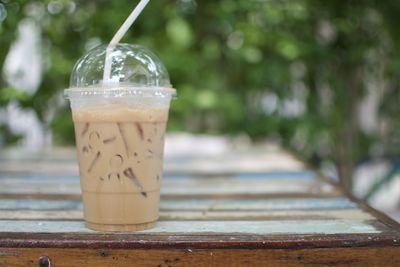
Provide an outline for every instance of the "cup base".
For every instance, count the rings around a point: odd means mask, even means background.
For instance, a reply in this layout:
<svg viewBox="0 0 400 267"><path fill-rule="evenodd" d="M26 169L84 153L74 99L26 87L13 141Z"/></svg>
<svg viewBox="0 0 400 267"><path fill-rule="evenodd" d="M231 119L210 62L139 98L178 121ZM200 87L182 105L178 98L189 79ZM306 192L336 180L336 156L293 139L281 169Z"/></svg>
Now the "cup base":
<svg viewBox="0 0 400 267"><path fill-rule="evenodd" d="M152 228L156 226L154 225L158 222L154 221L152 222L145 223L139 224L101 224L89 222L85 222L86 226L91 229L97 231L101 231L122 232L130 232L139 231Z"/></svg>

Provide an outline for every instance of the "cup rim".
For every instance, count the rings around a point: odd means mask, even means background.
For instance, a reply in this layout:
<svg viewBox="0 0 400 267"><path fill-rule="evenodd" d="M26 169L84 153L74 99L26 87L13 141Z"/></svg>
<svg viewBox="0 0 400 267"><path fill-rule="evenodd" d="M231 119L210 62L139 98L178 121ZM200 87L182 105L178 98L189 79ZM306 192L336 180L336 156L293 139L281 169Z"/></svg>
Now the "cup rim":
<svg viewBox="0 0 400 267"><path fill-rule="evenodd" d="M163 98L168 97L176 97L176 89L168 87L147 86L129 85L119 85L115 86L109 85L101 85L97 86L79 87L74 87L68 88L64 90L64 97L68 99L88 97L105 97L109 98L112 97L116 98L123 97L159 97Z"/></svg>

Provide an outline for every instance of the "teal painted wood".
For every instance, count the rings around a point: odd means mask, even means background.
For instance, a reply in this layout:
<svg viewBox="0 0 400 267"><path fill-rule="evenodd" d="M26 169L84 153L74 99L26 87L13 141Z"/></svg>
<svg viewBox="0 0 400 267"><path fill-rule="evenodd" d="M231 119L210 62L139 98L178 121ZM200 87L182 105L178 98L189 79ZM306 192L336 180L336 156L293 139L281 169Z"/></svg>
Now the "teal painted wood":
<svg viewBox="0 0 400 267"><path fill-rule="evenodd" d="M234 173L226 175L213 174L205 175L168 175L168 174L164 176L164 179L173 180L179 181L184 180L196 178L206 178L210 176L215 177L233 178L236 180L259 180L257 179L266 180L284 180L307 181L319 181L318 177L313 172L309 171L275 171L271 172L244 172ZM61 175L57 176L53 175L20 175L12 174L14 175L0 173L0 182L4 179L6 180L10 179L14 180L15 179L28 180L34 182L50 182L55 179L68 183L74 182L79 179L79 176L73 175L67 175L69 176Z"/></svg>
<svg viewBox="0 0 400 267"><path fill-rule="evenodd" d="M186 200L182 201L176 200L162 200L161 205L161 210L205 210L205 209L217 211L227 210L236 211L245 211L250 210L254 211L261 210L269 211L276 210L316 210L339 209L352 209L358 207L355 203L345 198L328 198L324 199L318 198L289 198L287 199L257 199L249 200L251 199L233 200Z"/></svg>
<svg viewBox="0 0 400 267"><path fill-rule="evenodd" d="M282 171L260 172L243 172L235 174L235 177L237 177L245 180L250 178L253 179L264 179L262 180L268 179L277 180L275 179L290 180L297 180L295 181L301 180L314 181L318 181L318 177L316 176L314 172L305 170L303 171Z"/></svg>
<svg viewBox="0 0 400 267"><path fill-rule="evenodd" d="M359 233L368 234L380 233L381 231L364 221L352 220L317 220L285 221L278 220L276 221L164 221L158 222L155 228L138 232L141 234L156 234L161 233L172 234L183 233L187 234L200 233L239 234L255 234L262 235L285 234L295 235L316 234L355 234ZM26 220L22 221L17 220L13 221L7 220L0 220L0 226L1 232L30 233L96 233L85 227L83 221L30 221Z"/></svg>
<svg viewBox="0 0 400 267"><path fill-rule="evenodd" d="M186 210L190 211L203 210L221 211L225 210L232 211L253 211L292 210L318 210L341 209L352 209L357 208L357 205L353 202L345 198L329 198L325 199L317 198L294 198L292 199L258 199L250 200L246 199L242 200L215 200L199 199L193 200L189 199L181 200L162 200L160 206L160 210ZM15 210L19 209L32 210L46 210L69 209L82 209L82 205L81 201L75 200L45 200L31 199L27 200L7 199L0 199L0 210Z"/></svg>

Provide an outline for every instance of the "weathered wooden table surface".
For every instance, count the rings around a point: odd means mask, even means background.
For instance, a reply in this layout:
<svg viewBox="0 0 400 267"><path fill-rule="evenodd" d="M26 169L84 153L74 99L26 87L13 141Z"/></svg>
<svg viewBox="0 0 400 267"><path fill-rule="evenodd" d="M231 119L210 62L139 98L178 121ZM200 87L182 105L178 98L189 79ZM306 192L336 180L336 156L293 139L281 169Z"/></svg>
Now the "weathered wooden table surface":
<svg viewBox="0 0 400 267"><path fill-rule="evenodd" d="M52 152L40 154L4 153L0 155L0 266L255 266L400 266L400 226L385 216L346 196L336 187L326 182L289 155L279 151L231 153L220 157L196 158L166 158L166 171L163 183L159 222L155 228L135 233L107 233L95 232L85 228L82 218L82 208L76 163L70 151L66 152Z"/></svg>

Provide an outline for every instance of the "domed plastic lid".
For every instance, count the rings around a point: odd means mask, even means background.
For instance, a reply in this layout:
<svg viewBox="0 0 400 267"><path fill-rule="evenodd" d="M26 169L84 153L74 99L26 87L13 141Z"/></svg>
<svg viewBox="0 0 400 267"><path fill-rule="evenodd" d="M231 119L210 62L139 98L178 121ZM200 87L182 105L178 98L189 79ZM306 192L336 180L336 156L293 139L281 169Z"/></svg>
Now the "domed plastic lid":
<svg viewBox="0 0 400 267"><path fill-rule="evenodd" d="M65 90L65 95L69 98L96 95L98 96L103 95L109 97L113 96L118 97L130 95L163 96L161 95L174 96L175 92L170 83L168 72L158 57L148 49L140 45L124 44L118 44L107 52L107 45L102 45L95 48L90 51L84 56L78 60L73 69L70 80L70 88ZM103 79L106 61L106 55L110 60L109 75L106 75L107 79Z"/></svg>

